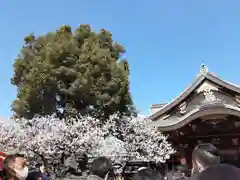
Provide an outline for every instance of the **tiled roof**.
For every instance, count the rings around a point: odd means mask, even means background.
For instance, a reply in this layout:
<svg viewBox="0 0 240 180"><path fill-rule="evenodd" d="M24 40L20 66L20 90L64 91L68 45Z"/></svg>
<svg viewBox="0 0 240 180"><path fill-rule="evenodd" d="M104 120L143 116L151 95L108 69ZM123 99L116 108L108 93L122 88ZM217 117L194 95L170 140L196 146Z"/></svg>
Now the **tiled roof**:
<svg viewBox="0 0 240 180"><path fill-rule="evenodd" d="M149 116L150 119L155 120L160 116L167 112L168 111L173 108L180 103L196 89L203 81L208 80L225 88L237 93L238 94L240 94L240 87L227 82L210 73L201 69L201 73L200 73L192 84L188 87L178 96L169 103L160 108L157 112Z"/></svg>

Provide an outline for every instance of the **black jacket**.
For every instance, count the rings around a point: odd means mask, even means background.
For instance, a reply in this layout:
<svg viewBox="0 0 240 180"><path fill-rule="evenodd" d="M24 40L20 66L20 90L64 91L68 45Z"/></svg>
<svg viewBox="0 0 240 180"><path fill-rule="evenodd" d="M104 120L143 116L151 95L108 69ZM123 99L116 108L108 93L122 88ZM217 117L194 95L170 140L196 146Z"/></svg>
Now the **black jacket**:
<svg viewBox="0 0 240 180"><path fill-rule="evenodd" d="M27 180L42 180L42 173L41 172L37 170L32 170L34 171L30 171L26 179Z"/></svg>

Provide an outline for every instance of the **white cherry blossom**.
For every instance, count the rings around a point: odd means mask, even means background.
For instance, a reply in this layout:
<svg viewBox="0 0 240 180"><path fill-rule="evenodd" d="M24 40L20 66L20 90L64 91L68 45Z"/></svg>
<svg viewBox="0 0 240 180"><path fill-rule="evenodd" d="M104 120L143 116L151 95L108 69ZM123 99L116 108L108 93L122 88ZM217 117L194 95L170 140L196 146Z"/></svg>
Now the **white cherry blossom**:
<svg viewBox="0 0 240 180"><path fill-rule="evenodd" d="M51 163L58 161L59 163L61 154L81 152L87 153L89 157L105 156L110 158L116 162L124 163L129 160L152 161L159 163L164 163L174 152L174 150L168 142L166 137L155 128L150 128L151 120L140 117L135 117L119 116L116 114L105 120L104 124L98 119L88 116L77 116L74 118L60 119L53 115L44 117L36 117L29 120L25 119L16 119L18 126L11 127L7 126L3 123L0 123L1 132L0 135L0 149L5 152L15 148L18 151L22 151L32 157L33 153L39 155Z"/></svg>
<svg viewBox="0 0 240 180"><path fill-rule="evenodd" d="M136 160L145 161L151 161L159 163L164 163L175 151L167 140L167 137L165 136L155 128L150 126L152 121L148 119L141 117L131 117L112 115L103 128L104 129L108 129L109 136L113 136L119 139L115 143L118 148L110 148L106 147L105 149L99 149L99 154L110 157L114 161L120 162L132 160L132 161ZM120 139L121 143L117 143Z"/></svg>

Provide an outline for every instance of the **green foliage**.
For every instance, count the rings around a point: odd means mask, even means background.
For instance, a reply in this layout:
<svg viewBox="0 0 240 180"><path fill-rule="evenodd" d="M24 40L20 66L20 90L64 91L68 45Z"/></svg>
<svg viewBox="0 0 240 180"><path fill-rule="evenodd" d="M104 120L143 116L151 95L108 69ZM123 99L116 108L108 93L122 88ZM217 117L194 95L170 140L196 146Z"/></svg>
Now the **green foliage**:
<svg viewBox="0 0 240 180"><path fill-rule="evenodd" d="M12 108L17 117L31 118L35 115L46 115L54 113L60 108L67 109L73 109L82 113L90 113L92 108L104 117L106 117L116 112L125 113L131 113L132 102L129 90L129 71L128 62L120 57L126 52L123 46L113 41L111 33L103 29L98 33L92 31L90 25L81 25L73 34L70 26L62 26L56 32L47 34L43 36L36 37L32 34L24 38L25 42L24 46L14 64L14 76L11 80L12 84L18 88L18 92L16 100L12 103Z"/></svg>

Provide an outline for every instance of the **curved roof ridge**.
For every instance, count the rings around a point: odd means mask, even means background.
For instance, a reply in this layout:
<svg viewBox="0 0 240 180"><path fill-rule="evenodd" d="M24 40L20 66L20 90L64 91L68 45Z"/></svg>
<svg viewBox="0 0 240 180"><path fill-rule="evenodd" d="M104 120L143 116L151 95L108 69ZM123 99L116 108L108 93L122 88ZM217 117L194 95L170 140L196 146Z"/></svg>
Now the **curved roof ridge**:
<svg viewBox="0 0 240 180"><path fill-rule="evenodd" d="M151 115L150 116L149 118L153 120L158 117L162 114L169 110L173 107L179 103L183 100L184 100L186 96L190 94L195 88L196 87L205 79L205 78L206 77L201 74L199 74L195 79L188 87L183 90L181 94L177 96L168 103L165 105L155 113Z"/></svg>
<svg viewBox="0 0 240 180"><path fill-rule="evenodd" d="M191 85L186 88L185 88L181 94L177 96L171 101L162 107L155 113L149 116L150 119L154 120L174 107L180 103L190 94L205 80L207 79L220 86L224 87L233 91L239 94L240 94L240 87L238 86L236 86L221 79L211 73L204 71L203 73L201 70L201 72L195 79Z"/></svg>
<svg viewBox="0 0 240 180"><path fill-rule="evenodd" d="M240 108L234 106L230 104L224 104L223 106L215 107L214 106L211 108L203 110L201 108L197 108L192 110L178 120L162 121L157 121L153 122L152 126L160 128L162 132L177 129L182 127L195 119L199 118L197 117L202 117L206 115L213 114L223 114L234 115L240 117Z"/></svg>
<svg viewBox="0 0 240 180"><path fill-rule="evenodd" d="M240 94L240 86L234 84L228 81L226 81L220 78L212 73L208 73L204 76L206 76L206 78L214 82L215 83L220 85L233 91Z"/></svg>
<svg viewBox="0 0 240 180"><path fill-rule="evenodd" d="M211 73L209 72L208 74L215 77L216 78L229 84L236 87L240 88L240 86L231 82L227 80L224 80L217 75L216 73L212 73L211 71Z"/></svg>
<svg viewBox="0 0 240 180"><path fill-rule="evenodd" d="M174 98L168 103L166 105L170 104L177 99L183 94L184 94L184 92L191 88L192 85L201 78L204 76L202 74L198 74L194 80L195 81L191 81L193 82L185 88L184 89L179 95Z"/></svg>
<svg viewBox="0 0 240 180"><path fill-rule="evenodd" d="M156 108L165 106L165 105L169 103L159 103L157 104L153 104L152 103L151 108Z"/></svg>

